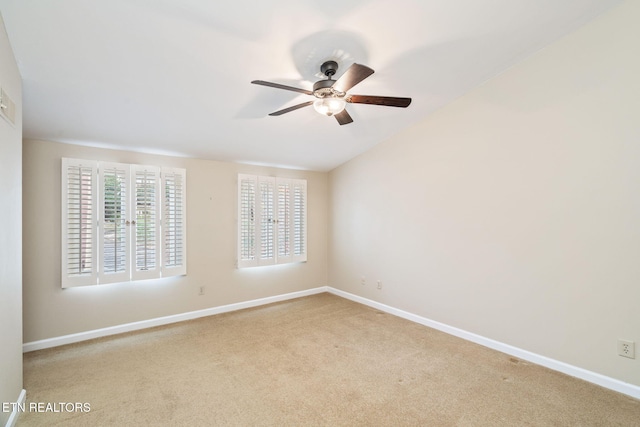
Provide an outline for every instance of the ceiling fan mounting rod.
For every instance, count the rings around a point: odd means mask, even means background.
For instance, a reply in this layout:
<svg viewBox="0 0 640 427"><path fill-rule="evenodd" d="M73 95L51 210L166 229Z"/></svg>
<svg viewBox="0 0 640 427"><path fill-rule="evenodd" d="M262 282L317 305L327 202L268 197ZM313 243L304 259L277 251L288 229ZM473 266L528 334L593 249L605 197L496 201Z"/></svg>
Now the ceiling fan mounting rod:
<svg viewBox="0 0 640 427"><path fill-rule="evenodd" d="M328 60L330 61L325 61L321 66L321 72L325 75L331 80L331 78L336 72L338 68L338 63L332 60Z"/></svg>

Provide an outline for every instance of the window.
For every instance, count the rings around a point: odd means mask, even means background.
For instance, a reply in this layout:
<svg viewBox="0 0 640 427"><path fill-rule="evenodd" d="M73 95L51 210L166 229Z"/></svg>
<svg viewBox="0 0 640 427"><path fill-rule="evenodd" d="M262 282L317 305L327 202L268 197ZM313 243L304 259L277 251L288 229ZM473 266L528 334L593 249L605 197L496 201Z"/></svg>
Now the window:
<svg viewBox="0 0 640 427"><path fill-rule="evenodd" d="M69 287L102 284L180 275L186 274L186 171L182 169L159 168L154 166L133 165L62 158L62 287Z"/></svg>
<svg viewBox="0 0 640 427"><path fill-rule="evenodd" d="M279 178L240 174L238 178L238 268L307 261L307 230L306 226L307 204L307 187L306 180Z"/></svg>

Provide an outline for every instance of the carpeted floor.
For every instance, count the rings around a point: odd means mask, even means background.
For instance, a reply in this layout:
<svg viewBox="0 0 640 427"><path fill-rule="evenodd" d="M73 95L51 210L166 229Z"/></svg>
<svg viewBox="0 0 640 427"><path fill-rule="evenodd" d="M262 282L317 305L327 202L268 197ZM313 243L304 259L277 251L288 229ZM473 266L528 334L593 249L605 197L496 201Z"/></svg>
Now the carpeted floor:
<svg viewBox="0 0 640 427"><path fill-rule="evenodd" d="M24 358L24 385L27 392L27 405L53 403L89 403L90 412L68 412L58 404L58 412L26 412L20 415L17 426L121 426L165 425L180 426L402 426L640 426L640 401L468 342L330 294L321 294L294 300L56 348L27 353Z"/></svg>

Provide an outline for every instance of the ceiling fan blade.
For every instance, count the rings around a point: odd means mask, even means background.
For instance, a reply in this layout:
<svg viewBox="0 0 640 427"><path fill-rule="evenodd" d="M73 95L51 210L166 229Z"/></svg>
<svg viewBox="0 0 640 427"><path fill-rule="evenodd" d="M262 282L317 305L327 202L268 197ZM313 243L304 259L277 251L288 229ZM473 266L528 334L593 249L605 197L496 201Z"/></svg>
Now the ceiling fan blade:
<svg viewBox="0 0 640 427"><path fill-rule="evenodd" d="M309 90L284 85L260 80L255 80L250 83L254 84L266 86L281 89L293 91L303 93L309 95L313 95L313 92Z"/></svg>
<svg viewBox="0 0 640 427"><path fill-rule="evenodd" d="M340 125L343 125L348 124L353 122L352 118L349 114L345 108L344 110L339 113L334 115L334 116Z"/></svg>
<svg viewBox="0 0 640 427"><path fill-rule="evenodd" d="M340 92L346 92L359 83L374 73L374 70L366 66L359 64L355 63L350 66L340 78L333 84L332 88Z"/></svg>
<svg viewBox="0 0 640 427"><path fill-rule="evenodd" d="M292 106L269 114L269 116L279 116L286 113L305 107L313 104L314 101L310 101L303 103Z"/></svg>
<svg viewBox="0 0 640 427"><path fill-rule="evenodd" d="M378 96L356 95L350 95L344 98L348 103L357 103L377 105L397 107L405 108L409 106L412 100L411 98L395 97Z"/></svg>

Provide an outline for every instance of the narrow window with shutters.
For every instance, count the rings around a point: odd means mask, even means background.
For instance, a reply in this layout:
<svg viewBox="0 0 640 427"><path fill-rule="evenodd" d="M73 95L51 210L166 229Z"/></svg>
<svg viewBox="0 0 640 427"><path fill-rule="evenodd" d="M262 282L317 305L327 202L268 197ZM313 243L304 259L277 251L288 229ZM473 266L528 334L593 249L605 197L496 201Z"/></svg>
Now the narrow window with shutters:
<svg viewBox="0 0 640 427"><path fill-rule="evenodd" d="M155 166L133 165L62 158L62 287L68 287L122 282L186 274L186 172L183 168L161 169Z"/></svg>
<svg viewBox="0 0 640 427"><path fill-rule="evenodd" d="M259 265L265 265L274 264L276 260L275 255L275 249L276 245L275 236L275 230L276 216L274 202L275 179L268 177L258 177L259 187L259 198L260 202L259 209L259 228L260 256L258 262Z"/></svg>
<svg viewBox="0 0 640 427"><path fill-rule="evenodd" d="M306 244L307 240L307 194L306 181L302 180L297 180L293 183L292 200L292 214L293 218L292 223L293 230L292 235L293 254L294 260L299 262L307 260L307 248Z"/></svg>
<svg viewBox="0 0 640 427"><path fill-rule="evenodd" d="M130 280L129 273L129 262L130 252L129 243L130 219L128 214L129 182L129 165L112 163L100 163L99 168L99 177L101 184L100 203L101 215L99 219L101 228L100 233L101 240L99 273L100 283L112 283Z"/></svg>
<svg viewBox="0 0 640 427"><path fill-rule="evenodd" d="M286 179L240 174L238 178L238 268L306 261L306 180Z"/></svg>
<svg viewBox="0 0 640 427"><path fill-rule="evenodd" d="M238 184L238 267L242 268L254 265L257 261L256 254L256 229L257 213L256 208L257 176L239 175Z"/></svg>
<svg viewBox="0 0 640 427"><path fill-rule="evenodd" d="M159 207L160 193L159 195L160 173L159 168L147 166L133 165L132 167L135 201L132 225L135 235L133 240L135 259L133 275L133 280L139 280L160 277L160 264L159 260L160 248L160 211Z"/></svg>
<svg viewBox="0 0 640 427"><path fill-rule="evenodd" d="M62 287L69 287L91 285L95 284L97 280L97 230L96 226L97 218L96 188L97 178L97 162L69 159L63 159L62 164L62 276Z"/></svg>
<svg viewBox="0 0 640 427"><path fill-rule="evenodd" d="M291 233L292 229L291 216L291 192L290 190L291 184L289 180L277 180L278 200L277 208L278 212L277 226L278 232L278 263L288 262L291 255Z"/></svg>
<svg viewBox="0 0 640 427"><path fill-rule="evenodd" d="M163 206L163 249L164 253L163 262L163 275L177 275L186 274L186 210L185 198L186 192L186 172L182 169L176 169L162 168L162 178L164 183Z"/></svg>

